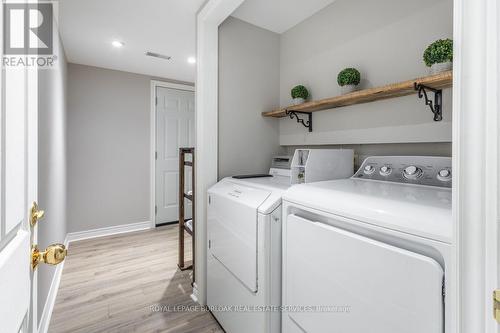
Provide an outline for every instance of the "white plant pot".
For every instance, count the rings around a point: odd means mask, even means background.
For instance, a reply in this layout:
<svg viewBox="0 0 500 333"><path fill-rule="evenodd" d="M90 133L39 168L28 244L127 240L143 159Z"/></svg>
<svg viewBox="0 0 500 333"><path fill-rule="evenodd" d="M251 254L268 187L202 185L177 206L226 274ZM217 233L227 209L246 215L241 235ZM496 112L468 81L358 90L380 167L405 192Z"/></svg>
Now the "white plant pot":
<svg viewBox="0 0 500 333"><path fill-rule="evenodd" d="M292 100L292 104L294 105L298 105L301 104L305 102L305 99L303 98L295 98Z"/></svg>
<svg viewBox="0 0 500 333"><path fill-rule="evenodd" d="M341 86L341 94L346 94L351 93L357 90L357 85L343 85L345 86Z"/></svg>
<svg viewBox="0 0 500 333"><path fill-rule="evenodd" d="M440 63L436 63L430 66L430 73L432 74L436 74L451 70L452 70L453 66L452 62L448 61L449 62Z"/></svg>

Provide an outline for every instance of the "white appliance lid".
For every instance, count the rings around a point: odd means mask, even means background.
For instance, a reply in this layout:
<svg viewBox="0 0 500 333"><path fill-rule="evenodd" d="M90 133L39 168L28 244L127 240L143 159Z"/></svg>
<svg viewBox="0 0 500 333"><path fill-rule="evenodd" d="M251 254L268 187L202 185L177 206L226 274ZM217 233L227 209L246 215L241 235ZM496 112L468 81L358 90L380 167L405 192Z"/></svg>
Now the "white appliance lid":
<svg viewBox="0 0 500 333"><path fill-rule="evenodd" d="M443 333L443 268L433 259L328 225L324 223L306 219L292 214L287 217L286 238L284 245L284 306L348 306L350 311L346 313L336 312L285 312L300 329L290 331L297 332L417 333Z"/></svg>
<svg viewBox="0 0 500 333"><path fill-rule="evenodd" d="M274 177L254 178L240 179L236 179L229 177L222 180L221 182L227 182L236 185L266 190L270 192L269 196L260 204L256 207L259 213L265 214L269 214L277 208L281 203L281 199L283 194L290 186L290 177L284 176L272 176Z"/></svg>
<svg viewBox="0 0 500 333"><path fill-rule="evenodd" d="M451 189L445 188L394 183L377 181L354 179L344 179L292 186L283 196L283 200L322 211L414 235L444 242L451 243L452 237Z"/></svg>

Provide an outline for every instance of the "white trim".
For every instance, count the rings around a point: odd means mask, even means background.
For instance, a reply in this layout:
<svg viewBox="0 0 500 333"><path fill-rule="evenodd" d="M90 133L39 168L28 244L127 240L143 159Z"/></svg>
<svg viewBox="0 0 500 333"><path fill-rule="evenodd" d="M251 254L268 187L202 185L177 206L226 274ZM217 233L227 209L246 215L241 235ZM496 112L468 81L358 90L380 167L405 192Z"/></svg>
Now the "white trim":
<svg viewBox="0 0 500 333"><path fill-rule="evenodd" d="M48 331L51 318L57 295L64 266L65 260L57 266L56 267L48 294L46 300L40 320L38 327L38 333L47 333ZM69 248L69 239L67 234L64 243L67 249Z"/></svg>
<svg viewBox="0 0 500 333"><path fill-rule="evenodd" d="M499 43L498 39L500 14L498 10L497 0L474 1L462 0L455 0L454 31L455 50L454 61L454 77L453 156L454 184L453 213L455 224L454 238L456 242L455 261L456 269L455 278L457 283L452 292L456 296L455 313L456 332L465 333L474 332L497 333L499 328L492 315L492 291L499 287L498 264L498 176L499 170L498 159L499 155L498 150L499 124L498 119L498 91L500 76L498 68Z"/></svg>
<svg viewBox="0 0 500 333"><path fill-rule="evenodd" d="M485 264L485 303L486 307L492 307L491 295L493 290L500 288L499 261L499 208L500 200L498 191L500 167L499 162L499 146L500 124L498 114L500 103L498 92L500 88L500 7L497 0L486 0L486 7L486 69L485 78L486 108L485 131L486 135L485 154L485 163L487 179L484 184L485 206ZM486 310L486 333L500 333L500 325L492 319L491 312Z"/></svg>
<svg viewBox="0 0 500 333"><path fill-rule="evenodd" d="M458 144L460 135L460 127L461 121L460 117L461 99L461 93L460 89L462 74L461 66L462 58L462 50L459 46L462 39L462 0L454 0L453 13L453 26L454 54L453 64L452 109L452 162L453 178L452 197L453 235L451 273L450 289L449 294L451 313L450 325L451 331L457 333L461 332L460 327L461 326L459 317L460 311L460 270L461 270L459 245L460 233L458 219L459 208L460 172L460 152L458 148Z"/></svg>
<svg viewBox="0 0 500 333"><path fill-rule="evenodd" d="M174 83L162 81L155 80L151 80L150 86L151 88L150 115L150 134L151 132L150 141L150 210L150 218L151 228L156 228L155 204L156 200L155 191L155 176L156 172L155 167L156 138L156 87L162 87L172 89L187 91L195 91L195 87L190 85Z"/></svg>
<svg viewBox="0 0 500 333"><path fill-rule="evenodd" d="M184 84L175 83L163 81L155 80L151 80L151 85L157 87L162 87L172 89L187 91L195 91L195 89L194 85Z"/></svg>
<svg viewBox="0 0 500 333"><path fill-rule="evenodd" d="M119 234L140 231L151 229L150 221L145 222L142 222L116 226L90 230L78 232L68 233L64 241L64 244L68 249L71 242ZM56 299L64 266L65 260L61 264L57 265L53 277L40 320L38 327L38 333L44 333L48 332L49 325Z"/></svg>
<svg viewBox="0 0 500 333"><path fill-rule="evenodd" d="M76 241L107 236L125 233L147 230L151 229L151 221L146 221L144 222L134 223L103 228L95 229L84 231L68 233L67 238L69 243Z"/></svg>
<svg viewBox="0 0 500 333"><path fill-rule="evenodd" d="M192 294L190 296L192 300L196 303L199 303L199 301L198 297L199 293L198 288L196 282L194 282L192 288Z"/></svg>
<svg viewBox="0 0 500 333"><path fill-rule="evenodd" d="M195 114L196 132L196 204L196 233L195 237L196 247L195 257L196 261L197 297L200 304L206 305L206 242L207 235L206 228L206 190L217 181L218 137L218 26L245 0L208 0L197 14L197 62L196 91L196 110Z"/></svg>

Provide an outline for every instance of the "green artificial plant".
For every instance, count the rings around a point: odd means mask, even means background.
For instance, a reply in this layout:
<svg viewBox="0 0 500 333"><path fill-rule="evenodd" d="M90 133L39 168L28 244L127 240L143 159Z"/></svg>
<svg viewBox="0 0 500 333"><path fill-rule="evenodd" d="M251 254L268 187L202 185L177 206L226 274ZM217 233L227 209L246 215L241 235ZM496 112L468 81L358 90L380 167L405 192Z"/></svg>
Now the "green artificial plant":
<svg viewBox="0 0 500 333"><path fill-rule="evenodd" d="M425 63L428 67L432 66L434 64L438 63L453 62L453 40L449 39L441 39L434 42L428 46L423 55L423 59Z"/></svg>
<svg viewBox="0 0 500 333"><path fill-rule="evenodd" d="M340 86L351 85L358 85L360 82L361 77L360 73L357 69L353 68L348 68L344 69L338 74L337 81Z"/></svg>
<svg viewBox="0 0 500 333"><path fill-rule="evenodd" d="M309 93L307 89L302 85L296 85L291 91L291 96L293 99L298 98L302 98L305 100L309 97Z"/></svg>

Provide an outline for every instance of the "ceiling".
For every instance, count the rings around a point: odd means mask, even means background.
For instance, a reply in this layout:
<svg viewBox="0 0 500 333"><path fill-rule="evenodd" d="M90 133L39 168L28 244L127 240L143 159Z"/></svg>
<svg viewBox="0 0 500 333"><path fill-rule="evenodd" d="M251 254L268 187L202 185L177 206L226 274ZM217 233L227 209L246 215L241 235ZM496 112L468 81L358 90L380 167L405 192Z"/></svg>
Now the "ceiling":
<svg viewBox="0 0 500 333"><path fill-rule="evenodd" d="M196 66L187 62L188 57L195 57L195 14L206 0L60 0L59 5L59 27L68 62L125 71L194 83ZM236 18L281 34L336 0L247 0L233 13ZM171 61L144 56L147 51L172 56ZM116 48L110 44L116 40L124 43L124 47Z"/></svg>
<svg viewBox="0 0 500 333"><path fill-rule="evenodd" d="M247 22L274 32L281 34L314 14L335 1L335 0L257 0L247 0L231 15Z"/></svg>
<svg viewBox="0 0 500 333"><path fill-rule="evenodd" d="M194 82L196 65L187 63L187 58L195 55L195 17L196 13L205 0L60 0L59 5L59 22L61 35L66 54L69 62L107 68L183 81ZM143 54L148 51L169 55L173 59L168 60L147 57ZM124 43L123 48L115 48L111 44L115 39Z"/></svg>

